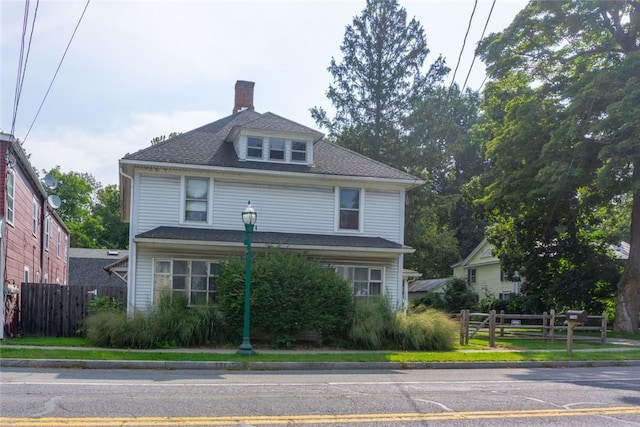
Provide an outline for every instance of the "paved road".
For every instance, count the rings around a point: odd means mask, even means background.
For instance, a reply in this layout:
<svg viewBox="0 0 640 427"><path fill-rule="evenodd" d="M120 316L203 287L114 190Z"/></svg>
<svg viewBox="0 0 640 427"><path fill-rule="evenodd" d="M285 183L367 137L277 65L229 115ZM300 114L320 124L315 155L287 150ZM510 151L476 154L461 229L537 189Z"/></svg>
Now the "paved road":
<svg viewBox="0 0 640 427"><path fill-rule="evenodd" d="M590 425L619 426L640 425L640 367L617 367L554 369L518 369L303 371L264 372L204 370L98 370L3 368L0 381L0 426L111 426L253 425L428 426L581 426Z"/></svg>

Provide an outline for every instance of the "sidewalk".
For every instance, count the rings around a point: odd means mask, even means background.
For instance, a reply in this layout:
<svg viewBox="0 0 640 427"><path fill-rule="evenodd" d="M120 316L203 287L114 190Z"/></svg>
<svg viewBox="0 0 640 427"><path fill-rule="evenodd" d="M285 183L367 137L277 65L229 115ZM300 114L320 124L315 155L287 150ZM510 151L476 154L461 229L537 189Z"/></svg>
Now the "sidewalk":
<svg viewBox="0 0 640 427"><path fill-rule="evenodd" d="M209 370L244 370L267 371L292 370L393 370L416 369L483 369L506 368L557 368L580 367L640 366L640 360L551 361L493 362L270 362L252 361L250 355L243 361L166 361L150 360L146 361L132 360L85 360L63 359L18 359L2 358L0 346L0 368L26 368L59 369L71 368L78 369L122 369ZM238 349L232 348L215 349L207 348L181 348L177 349L156 349L146 350L108 349L112 351L158 353L164 352L187 353L204 353L235 354ZM640 348L640 341L610 338L606 341L610 344L617 344L621 347L601 349L573 349L574 353L582 352L625 351L631 348ZM361 353L364 351L332 350L283 350L259 349L258 353L338 353ZM86 350L103 351L105 348L81 347L46 347L51 349L70 350ZM36 346L26 346L12 345L5 347L18 348L43 348ZM515 350L497 349L493 351L508 352L531 351L529 350ZM485 352L488 350L468 350L468 353ZM567 352L562 349L540 351L555 352Z"/></svg>

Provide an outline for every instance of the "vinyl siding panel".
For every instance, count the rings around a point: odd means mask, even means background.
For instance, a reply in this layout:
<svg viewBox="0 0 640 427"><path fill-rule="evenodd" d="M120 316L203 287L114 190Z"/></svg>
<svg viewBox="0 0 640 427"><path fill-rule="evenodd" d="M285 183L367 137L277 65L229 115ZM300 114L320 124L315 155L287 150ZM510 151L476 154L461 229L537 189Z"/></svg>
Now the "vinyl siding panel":
<svg viewBox="0 0 640 427"><path fill-rule="evenodd" d="M134 235L147 231L162 225L169 226L174 226L180 224L181 189L179 176L141 175L140 180L138 215L138 229L134 231Z"/></svg>
<svg viewBox="0 0 640 427"><path fill-rule="evenodd" d="M223 229L242 229L241 213L247 205L248 199L258 214L256 226L259 231L298 233L325 234L333 234L334 220L334 187L309 187L292 185L280 186L238 183L221 180L215 180L214 188L213 227Z"/></svg>
<svg viewBox="0 0 640 427"><path fill-rule="evenodd" d="M378 236L398 243L402 241L401 230L400 207L400 192L370 190L365 190L364 213L364 235L369 236Z"/></svg>

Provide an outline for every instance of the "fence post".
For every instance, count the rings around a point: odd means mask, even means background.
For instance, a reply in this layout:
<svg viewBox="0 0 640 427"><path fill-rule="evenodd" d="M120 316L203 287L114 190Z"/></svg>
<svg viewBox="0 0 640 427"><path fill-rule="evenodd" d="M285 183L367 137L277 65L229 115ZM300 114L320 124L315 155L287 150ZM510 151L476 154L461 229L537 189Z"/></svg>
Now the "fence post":
<svg viewBox="0 0 640 427"><path fill-rule="evenodd" d="M495 347L495 343L496 321L496 312L495 310L491 310L489 314L490 315L489 324L489 346L491 347Z"/></svg>
<svg viewBox="0 0 640 427"><path fill-rule="evenodd" d="M542 323L542 335L544 340L546 340L548 336L548 323L549 317L547 311L543 312Z"/></svg>
<svg viewBox="0 0 640 427"><path fill-rule="evenodd" d="M549 327L550 327L549 331L550 341L553 345L554 341L555 321L555 309L550 309Z"/></svg>
<svg viewBox="0 0 640 427"><path fill-rule="evenodd" d="M466 328L465 345L469 345L470 333L470 310L468 309L466 309Z"/></svg>
<svg viewBox="0 0 640 427"><path fill-rule="evenodd" d="M461 308L460 315L460 324L459 339L459 343L460 345L464 345L465 339L465 310Z"/></svg>
<svg viewBox="0 0 640 427"><path fill-rule="evenodd" d="M606 344L607 336L607 315L604 311L602 314L601 335L601 344Z"/></svg>
<svg viewBox="0 0 640 427"><path fill-rule="evenodd" d="M505 316L505 311L503 310L500 311L501 316L500 321L500 325L504 326L505 319L504 314ZM500 330L500 337L504 337L504 327L501 327Z"/></svg>

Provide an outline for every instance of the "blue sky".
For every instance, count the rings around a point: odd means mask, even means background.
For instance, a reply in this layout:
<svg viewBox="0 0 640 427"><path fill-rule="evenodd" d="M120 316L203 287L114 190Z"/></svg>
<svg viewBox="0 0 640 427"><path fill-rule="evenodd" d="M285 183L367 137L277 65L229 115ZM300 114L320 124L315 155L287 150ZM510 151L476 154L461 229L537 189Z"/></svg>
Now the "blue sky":
<svg viewBox="0 0 640 427"><path fill-rule="evenodd" d="M332 80L327 68L332 57L339 59L345 28L364 8L365 1L339 0L252 0L219 1L91 0L49 93L35 122L35 117L86 3L82 0L43 0L39 3L14 132L25 144L33 165L39 170L60 166L63 172L89 172L103 185L118 183L118 158L149 145L153 137L174 131L183 132L229 115L233 107L235 80L255 81L254 104L257 112L270 111L316 129L308 108L319 106L332 110L325 94ZM426 68L442 53L451 69L455 68L474 3L470 0L399 0L409 15L419 20L424 28L430 50ZM0 130L10 133L25 6L25 0L1 0L0 5ZM492 0L479 0L456 78L460 85L464 81L492 4ZM504 29L527 1L521 0L497 0L486 34ZM476 59L468 86L477 90L484 78L484 65ZM30 29L36 1L31 0ZM452 71L446 82L451 83Z"/></svg>

